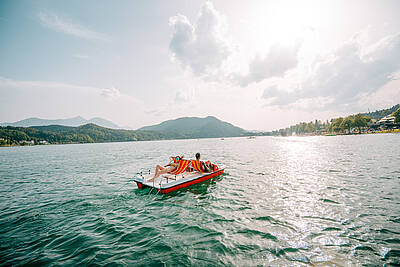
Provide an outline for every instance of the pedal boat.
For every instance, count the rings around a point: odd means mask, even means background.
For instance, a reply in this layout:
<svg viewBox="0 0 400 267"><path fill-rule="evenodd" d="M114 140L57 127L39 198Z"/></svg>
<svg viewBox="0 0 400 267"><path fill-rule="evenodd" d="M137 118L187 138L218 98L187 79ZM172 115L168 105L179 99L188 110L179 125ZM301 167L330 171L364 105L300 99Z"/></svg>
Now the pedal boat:
<svg viewBox="0 0 400 267"><path fill-rule="evenodd" d="M139 189L144 189L149 187L155 190L159 193L165 194L182 188L188 187L192 185L197 184L210 179L214 177L218 176L224 173L224 168L217 169L219 170L206 173L195 171L188 172L187 170L181 173L177 174L166 174L162 175L153 181L152 182L148 182L154 175L147 171L147 174L139 173L134 179Z"/></svg>

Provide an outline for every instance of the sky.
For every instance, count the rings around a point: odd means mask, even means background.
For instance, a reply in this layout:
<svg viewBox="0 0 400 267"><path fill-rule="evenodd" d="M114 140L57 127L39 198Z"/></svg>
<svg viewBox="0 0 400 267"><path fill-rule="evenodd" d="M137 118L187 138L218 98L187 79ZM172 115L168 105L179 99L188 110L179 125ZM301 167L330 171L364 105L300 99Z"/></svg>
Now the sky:
<svg viewBox="0 0 400 267"><path fill-rule="evenodd" d="M14 1L0 0L0 122L12 122L31 117L54 119L82 116L87 119L98 117L110 120L119 125L133 129L181 117L200 117L213 116L248 130L274 130L305 121L323 120L390 107L400 102L400 1L379 0L347 1L343 0L293 1L222 1L154 0L132 1L76 0L66 1L50 0Z"/></svg>

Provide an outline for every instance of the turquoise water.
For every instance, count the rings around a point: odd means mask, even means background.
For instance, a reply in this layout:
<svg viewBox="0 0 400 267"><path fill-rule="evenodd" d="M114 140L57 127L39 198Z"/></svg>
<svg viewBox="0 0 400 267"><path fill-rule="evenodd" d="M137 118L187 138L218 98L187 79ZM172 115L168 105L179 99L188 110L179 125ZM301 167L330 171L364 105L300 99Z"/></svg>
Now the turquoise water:
<svg viewBox="0 0 400 267"><path fill-rule="evenodd" d="M306 266L312 264L319 266L333 265L344 266L400 264L400 135L381 134L376 135L320 137L258 137L254 139L237 138L95 144L0 148L0 265L75 265L80 264L138 266L142 265L251 266ZM225 174L206 182L166 195L148 194L150 190L139 190L131 179L137 171L153 169L156 164L166 162L169 155L184 154L188 157L200 151L204 158L226 165Z"/></svg>

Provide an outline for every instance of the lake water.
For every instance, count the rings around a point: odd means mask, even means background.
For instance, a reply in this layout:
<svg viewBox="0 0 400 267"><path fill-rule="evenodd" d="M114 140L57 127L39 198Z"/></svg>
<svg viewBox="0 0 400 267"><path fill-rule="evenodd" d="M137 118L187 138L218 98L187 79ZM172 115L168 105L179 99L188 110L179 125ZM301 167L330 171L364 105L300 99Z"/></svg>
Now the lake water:
<svg viewBox="0 0 400 267"><path fill-rule="evenodd" d="M0 148L0 265L83 265L87 264L137 266L143 265L250 266L300 266L305 265L324 266L328 265L345 266L400 264L400 134L320 137L259 137L255 139L237 138L117 143ZM202 158L226 165L225 174L206 182L166 195L149 194L149 190L139 190L131 179L137 171L152 169L159 163L166 163L170 155L184 154L190 158L198 151L202 153Z"/></svg>

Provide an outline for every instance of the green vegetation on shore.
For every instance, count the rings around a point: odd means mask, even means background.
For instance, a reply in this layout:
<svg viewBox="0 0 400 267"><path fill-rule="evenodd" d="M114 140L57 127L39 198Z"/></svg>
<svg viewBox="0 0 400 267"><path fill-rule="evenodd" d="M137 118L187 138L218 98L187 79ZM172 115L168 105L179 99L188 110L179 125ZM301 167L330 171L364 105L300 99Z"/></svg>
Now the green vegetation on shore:
<svg viewBox="0 0 400 267"><path fill-rule="evenodd" d="M329 121L323 122L319 120L315 120L315 122L302 122L298 124L282 129L272 132L272 135L279 135L286 136L296 134L304 135L313 134L323 134L336 133L340 134L345 133L359 133L371 131L373 129L366 129L373 126L372 122L386 116L391 115L395 117L394 123L399 125L400 121L400 103L388 109L384 109L369 113L361 113L354 115L350 115L346 117L341 117L332 119Z"/></svg>
<svg viewBox="0 0 400 267"><path fill-rule="evenodd" d="M0 145L14 145L37 144L60 144L83 143L115 142L132 141L159 140L164 138L164 136L156 132L144 131L135 131L111 129L106 128L93 124L87 124L82 126L76 127L55 125L47 126L19 127L14 127L10 126L4 127L0 127Z"/></svg>
<svg viewBox="0 0 400 267"><path fill-rule="evenodd" d="M244 130L231 124L221 121L214 117L209 117L205 118L183 118L162 123L162 127L155 126L147 127L137 130L126 130L105 128L94 124L88 124L76 127L56 125L44 126L18 127L7 126L5 127L0 127L0 146L32 145L41 144L61 144L84 143L119 142L177 139L210 138L217 137L228 137L245 136L251 134Z"/></svg>
<svg viewBox="0 0 400 267"><path fill-rule="evenodd" d="M360 132L362 127L366 127L371 120L369 117L363 116L363 114L358 114L354 115L351 115L344 118L340 117L330 121L322 122L319 120L315 120L315 122L308 122L310 123L302 122L284 129L281 129L277 131L273 131L273 135L281 135L285 136L294 134L320 134L336 132L344 132L356 128Z"/></svg>
<svg viewBox="0 0 400 267"><path fill-rule="evenodd" d="M357 114L355 115L351 115L344 118L340 117L335 119L333 119L328 128L329 133L330 132L341 132L355 128L357 128L359 133L362 126L363 127L367 127L369 122L371 122L371 118L367 117L362 114Z"/></svg>
<svg viewBox="0 0 400 267"><path fill-rule="evenodd" d="M229 123L221 121L214 117L198 118L181 118L174 120L166 121L160 124L151 126L144 127L138 130L128 130L104 128L95 124L88 124L76 127L56 125L23 127L16 127L10 126L0 127L0 146L8 146L50 144L92 143L113 142L139 141L181 139L213 138L226 137L255 136L286 136L295 134L300 135L307 135L340 134L372 132L386 132L392 130L385 128L373 128L373 120L365 114L371 114L379 119L383 116L392 115L395 117L394 122L395 127L392 131L397 132L400 125L400 104L391 108L371 113L362 113L345 117L340 117L323 122L319 120L312 122L302 122L284 129L270 132L260 132L256 133L246 131ZM397 110L393 109L397 106Z"/></svg>
<svg viewBox="0 0 400 267"><path fill-rule="evenodd" d="M393 114L393 115L395 118L394 123L400 123L400 106L399 109L396 110Z"/></svg>

